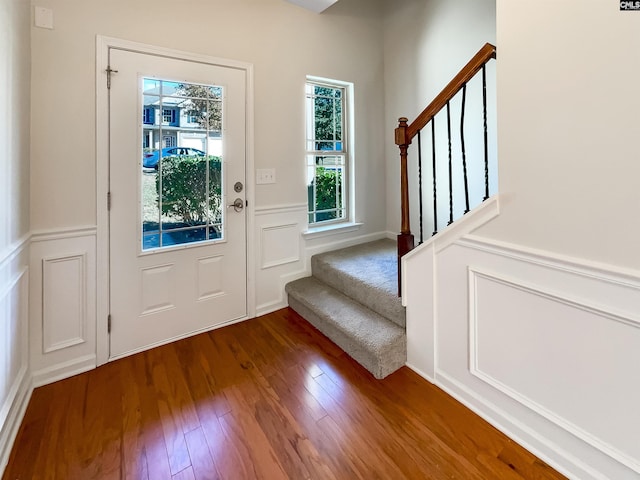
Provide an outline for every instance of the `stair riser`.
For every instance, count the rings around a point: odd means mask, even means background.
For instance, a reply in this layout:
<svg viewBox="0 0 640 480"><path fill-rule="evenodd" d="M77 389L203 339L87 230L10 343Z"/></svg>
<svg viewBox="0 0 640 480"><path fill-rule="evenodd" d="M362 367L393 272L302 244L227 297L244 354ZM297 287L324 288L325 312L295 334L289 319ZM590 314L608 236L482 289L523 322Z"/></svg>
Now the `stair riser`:
<svg viewBox="0 0 640 480"><path fill-rule="evenodd" d="M358 279L346 274L326 263L322 261L322 257L313 256L311 260L312 270L312 275L323 282L360 303L403 328L406 326L405 315L405 308L403 307L399 298L389 298L388 294L371 287Z"/></svg>
<svg viewBox="0 0 640 480"><path fill-rule="evenodd" d="M377 356L369 352L338 329L322 315L310 308L301 301L295 298L291 293L288 297L290 307L340 347L365 368L377 379L382 379L395 371L406 363L406 337L403 337L393 344L388 346L383 354Z"/></svg>

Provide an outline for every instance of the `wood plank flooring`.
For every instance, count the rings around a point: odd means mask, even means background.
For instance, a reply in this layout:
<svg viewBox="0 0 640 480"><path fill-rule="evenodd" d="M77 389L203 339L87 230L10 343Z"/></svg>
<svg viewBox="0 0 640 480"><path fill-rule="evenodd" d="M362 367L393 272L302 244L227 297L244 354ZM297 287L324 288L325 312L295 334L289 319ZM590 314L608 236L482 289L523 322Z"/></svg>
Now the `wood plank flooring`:
<svg viewBox="0 0 640 480"><path fill-rule="evenodd" d="M497 431L453 399L405 367L379 382L295 313L286 308L269 315L186 339L110 363L97 369L35 390L4 474L3 480L52 479L144 479L152 480L249 479L561 479L561 475Z"/></svg>

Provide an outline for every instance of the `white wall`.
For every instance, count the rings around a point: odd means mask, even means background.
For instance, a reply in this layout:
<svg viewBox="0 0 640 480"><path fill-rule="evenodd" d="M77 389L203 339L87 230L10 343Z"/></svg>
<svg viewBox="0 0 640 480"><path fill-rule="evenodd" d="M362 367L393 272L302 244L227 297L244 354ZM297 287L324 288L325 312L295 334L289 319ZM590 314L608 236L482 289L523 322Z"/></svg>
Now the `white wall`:
<svg viewBox="0 0 640 480"><path fill-rule="evenodd" d="M500 190L503 195L503 212L499 219L479 232L483 236L636 270L640 269L640 256L638 252L640 195L638 150L640 98L634 80L640 73L639 37L640 19L636 12L620 12L618 2L586 1L575 0L531 2L498 0L498 94L500 178Z"/></svg>
<svg viewBox="0 0 640 480"><path fill-rule="evenodd" d="M378 231L384 228L385 199L371 193L384 189L384 172L382 120L383 104L381 19L376 3L363 0L343 0L319 15L279 0L222 0L182 3L161 0L90 2L79 0L44 0L38 4L54 10L55 30L33 29L33 72L32 99L39 112L33 119L32 225L36 231L96 224L95 161L95 42L97 34L252 63L255 69L255 168L276 168L277 184L255 186L257 206L291 205L307 201L303 165L304 140L304 81L307 74L348 81L355 83L357 175L360 180L357 186L358 204L363 206L358 216L367 231Z"/></svg>
<svg viewBox="0 0 640 480"><path fill-rule="evenodd" d="M638 377L640 330L640 256L637 251L640 226L636 220L640 204L638 148L640 103L631 80L640 74L640 57L637 52L640 17L620 10L617 2L567 0L535 2L497 0L497 104L499 176L499 215L484 225L473 224L467 229L454 225L453 231L412 252L404 263L409 364L572 479L636 479L640 477L640 439L638 435L640 392ZM388 206L389 223L394 221Z"/></svg>
<svg viewBox="0 0 640 480"><path fill-rule="evenodd" d="M0 211L0 473L7 462L9 452L30 393L30 383L28 359L28 311L29 195L29 89L30 77L29 2L18 0L0 0L0 106Z"/></svg>
<svg viewBox="0 0 640 480"><path fill-rule="evenodd" d="M341 0L320 15L280 0L221 0L181 3L164 0L89 2L81 0L44 0L37 5L53 10L54 29L32 28L32 51L31 222L34 243L30 258L31 267L39 269L31 283L31 297L41 299L31 310L31 359L35 384L40 384L91 368L105 359L106 306L95 299L107 299L105 267L106 243L100 243L97 208L106 209L103 197L97 204L98 173L96 151L96 127L96 36L110 37L253 64L254 96L254 168L275 168L277 184L255 185L251 173L246 188L255 195L255 217L250 224L254 245L248 256L256 268L248 274L255 283L255 294L248 300L258 315L286 306L284 283L309 273L308 253L385 235L386 220L385 188L383 117L384 110L382 24L379 1ZM307 196L304 163L304 85L307 74L354 83L355 125L355 220L361 226L317 239L301 236L306 227L305 207ZM61 284L68 287L63 297L55 293ZM62 314L66 310L81 313L79 318ZM48 298L65 298L65 302L44 301Z"/></svg>
<svg viewBox="0 0 640 480"><path fill-rule="evenodd" d="M438 0L399 0L385 3L384 22L385 83L385 130L387 169L386 199L387 203L387 230L398 232L400 227L399 164L399 150L393 141L393 130L398 124L398 117L407 117L410 123L417 116L485 43L496 43L495 0L466 0L453 2ZM471 175L480 181L471 182L475 188L471 195L472 199L482 199L484 187L484 171L482 163L482 126L480 76L469 85L466 119L466 144ZM438 116L436 120L439 147L438 166L439 201L438 220L441 229L449 216L448 197L447 162L445 133L446 117ZM429 149L430 127L423 137L423 182L424 194L428 201L425 205L424 231L426 239L432 233L431 154ZM417 219L417 138L409 148L410 161L411 227L417 242L419 229ZM455 174L454 188L459 195L463 186L460 172L461 158L459 147L459 97L452 104L452 130ZM496 65L492 62L488 65L490 125L495 122L495 103L491 87ZM495 163L496 146L491 138L491 186L492 192L497 185ZM463 197L457 196L454 207L456 215L464 210Z"/></svg>

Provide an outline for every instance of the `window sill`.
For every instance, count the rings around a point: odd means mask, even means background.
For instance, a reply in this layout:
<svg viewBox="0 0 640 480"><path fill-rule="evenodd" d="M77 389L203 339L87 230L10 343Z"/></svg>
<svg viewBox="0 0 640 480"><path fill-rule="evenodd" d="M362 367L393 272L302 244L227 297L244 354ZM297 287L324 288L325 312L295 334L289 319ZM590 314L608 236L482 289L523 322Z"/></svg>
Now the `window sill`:
<svg viewBox="0 0 640 480"><path fill-rule="evenodd" d="M350 222L344 222L346 223L341 223L323 226L308 228L306 231L302 232L302 236L306 239L310 239L319 238L336 234L346 233L358 230L364 223Z"/></svg>

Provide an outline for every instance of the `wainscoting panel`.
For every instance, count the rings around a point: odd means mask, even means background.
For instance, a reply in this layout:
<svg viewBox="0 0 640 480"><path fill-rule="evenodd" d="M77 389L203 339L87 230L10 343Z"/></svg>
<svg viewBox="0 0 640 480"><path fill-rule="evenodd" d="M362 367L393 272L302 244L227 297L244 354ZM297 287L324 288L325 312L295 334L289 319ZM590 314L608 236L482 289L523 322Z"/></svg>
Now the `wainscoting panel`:
<svg viewBox="0 0 640 480"><path fill-rule="evenodd" d="M85 342L84 321L86 317L86 253L53 258L46 258L42 260L43 289L43 352L48 353ZM64 282L57 281L64 278Z"/></svg>
<svg viewBox="0 0 640 480"><path fill-rule="evenodd" d="M640 458L640 433L628 425L640 426L640 390L636 382L619 380L638 378L640 361L640 319L620 316L588 301L569 298L564 292L529 286L519 278L510 278L469 268L470 340L470 372L480 379L626 465L638 469L634 458ZM594 417L594 412L606 412L612 408L627 415L605 415Z"/></svg>
<svg viewBox="0 0 640 480"><path fill-rule="evenodd" d="M435 251L435 261L431 254L415 254L407 273L433 271L434 282L423 282L434 291L421 293L417 287L409 289L407 323L413 352L409 359L410 367L429 379L434 362L436 383L518 442L571 478L590 479L640 479L640 323L640 272L629 272L613 266L597 265L581 260L494 242L467 234L447 248ZM434 312L433 319L411 307L415 299L426 298L433 294Z"/></svg>
<svg viewBox="0 0 640 480"><path fill-rule="evenodd" d="M5 252L0 252L0 473L4 470L14 440L31 394L32 389L28 363L28 297L29 275L28 264L29 238L25 237L12 246Z"/></svg>
<svg viewBox="0 0 640 480"><path fill-rule="evenodd" d="M306 225L307 204L294 204L256 208L255 224L257 244L256 274L256 315L259 316L286 306L287 302L284 293L284 285L289 281L305 276L305 263L301 253L304 247L301 234Z"/></svg>
<svg viewBox="0 0 640 480"><path fill-rule="evenodd" d="M269 226L263 226L261 230L260 244L261 246L261 268L264 269L300 261L300 244L299 240L300 232L299 222L290 224Z"/></svg>
<svg viewBox="0 0 640 480"><path fill-rule="evenodd" d="M32 278L30 295L32 308L30 314L30 345L31 365L35 385L42 385L95 367L96 339L96 247L95 227L33 233L30 260Z"/></svg>

